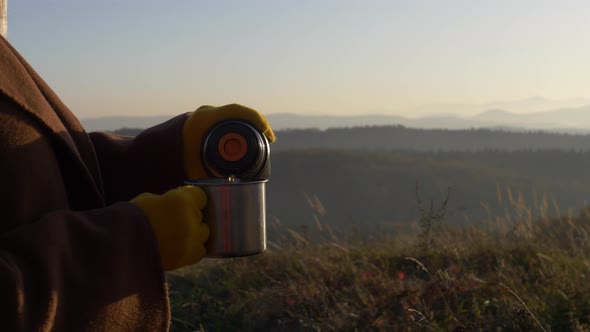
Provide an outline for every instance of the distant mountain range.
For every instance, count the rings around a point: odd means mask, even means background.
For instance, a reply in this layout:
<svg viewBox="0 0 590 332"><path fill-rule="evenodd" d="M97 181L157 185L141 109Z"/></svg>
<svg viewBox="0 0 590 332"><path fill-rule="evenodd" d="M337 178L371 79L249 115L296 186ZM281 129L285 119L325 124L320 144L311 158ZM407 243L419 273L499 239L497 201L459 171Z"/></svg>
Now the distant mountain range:
<svg viewBox="0 0 590 332"><path fill-rule="evenodd" d="M375 114L351 116L323 115L305 115L290 113L282 113L268 114L267 118L275 130L315 128L319 129L366 126L401 125L408 127L430 129L437 128L444 129L495 128L507 130L533 130L537 129L565 133L585 134L590 133L590 104L584 106L543 111L521 114L499 109L489 109L473 116L462 116L449 114L444 116L426 116L413 118L396 115ZM117 116L82 119L82 123L88 131L110 131L123 128L147 128L170 119L173 115L147 117Z"/></svg>
<svg viewBox="0 0 590 332"><path fill-rule="evenodd" d="M538 96L534 96L528 98L516 100L509 100L495 101L479 104L432 104L422 105L413 109L412 112L418 116L423 116L433 114L477 114L492 110L503 110L515 113L528 113L550 111L556 110L576 108L590 104L590 99L584 99L552 100Z"/></svg>
<svg viewBox="0 0 590 332"><path fill-rule="evenodd" d="M573 133L590 133L590 105L581 107L523 114L519 114L499 109L493 109L485 111L474 116L460 116L456 115L436 116L427 116L416 118L411 118L400 116L390 115L334 116L318 116L300 115L288 113L280 114L272 114L267 117L276 130L312 128L322 129L342 127L350 127L384 125L401 125L412 128L441 129L497 128L501 129L530 130L540 129L550 131Z"/></svg>

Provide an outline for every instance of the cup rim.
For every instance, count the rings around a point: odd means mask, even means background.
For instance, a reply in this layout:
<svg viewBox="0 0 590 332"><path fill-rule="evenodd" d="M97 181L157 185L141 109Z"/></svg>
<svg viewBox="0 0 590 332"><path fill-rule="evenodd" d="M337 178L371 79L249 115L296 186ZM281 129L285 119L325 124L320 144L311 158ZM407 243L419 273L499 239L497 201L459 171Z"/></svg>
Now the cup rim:
<svg viewBox="0 0 590 332"><path fill-rule="evenodd" d="M268 179L262 178L249 178L237 179L233 182L229 182L227 178L211 178L207 179L190 179L183 181L187 185L194 185L201 186L199 185L216 186L221 186L228 185L232 186L237 185L243 185L264 183L268 182Z"/></svg>

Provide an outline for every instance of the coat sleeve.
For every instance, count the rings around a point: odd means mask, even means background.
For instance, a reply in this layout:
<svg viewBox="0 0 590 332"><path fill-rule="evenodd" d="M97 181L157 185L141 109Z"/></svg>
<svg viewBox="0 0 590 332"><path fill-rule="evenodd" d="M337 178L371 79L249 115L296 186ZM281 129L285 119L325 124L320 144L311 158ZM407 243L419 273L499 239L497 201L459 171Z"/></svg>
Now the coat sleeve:
<svg viewBox="0 0 590 332"><path fill-rule="evenodd" d="M32 223L18 227L0 236L0 319L6 331L35 331L58 330L62 331L101 330L120 331L143 330L164 330L168 329L169 313L165 283L152 232L140 211L130 203L119 203L106 208L82 212L62 211L51 212Z"/></svg>
<svg viewBox="0 0 590 332"><path fill-rule="evenodd" d="M119 201L127 201L144 192L161 194L169 190L182 185L185 178L183 163L183 147L182 128L189 113L177 116L166 122L145 130L134 138L116 135L111 133L95 132L89 134L96 152L104 185L105 196L107 204Z"/></svg>
<svg viewBox="0 0 590 332"><path fill-rule="evenodd" d="M69 197L82 194L66 187L64 177L77 178L78 174L68 174L69 169L60 167L64 162L70 162L36 119L30 117L12 103L0 97L0 322L2 331L44 331L48 330L69 331L94 330L117 331L136 331L167 330L169 322L169 308L166 287L156 242L151 226L141 211L131 203L123 202L104 207L100 206L82 211L71 211Z"/></svg>

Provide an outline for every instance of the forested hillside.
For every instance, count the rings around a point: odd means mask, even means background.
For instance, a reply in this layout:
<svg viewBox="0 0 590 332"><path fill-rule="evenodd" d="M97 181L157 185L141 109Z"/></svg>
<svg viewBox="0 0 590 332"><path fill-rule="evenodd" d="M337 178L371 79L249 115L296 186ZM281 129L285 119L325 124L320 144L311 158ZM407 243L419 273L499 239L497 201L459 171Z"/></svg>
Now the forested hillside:
<svg viewBox="0 0 590 332"><path fill-rule="evenodd" d="M272 146L276 150L313 148L364 149L411 149L429 151L439 151L452 150L456 151L499 150L507 151L524 150L563 149L586 150L590 149L590 135L574 135L535 131L526 132L522 131L481 129L463 130L429 129L418 129L399 126L381 126L376 127L334 128L323 131L310 129L282 131L278 132L278 141Z"/></svg>
<svg viewBox="0 0 590 332"><path fill-rule="evenodd" d="M307 224L313 227L317 205L319 201L325 214L321 215L322 221L333 225L348 227L354 225L364 228L384 227L417 219L418 213L418 198L428 205L432 199L437 205L450 193L447 222L456 224L481 223L502 215L514 205L526 206L533 217L543 213L550 215L567 214L569 208L573 214L586 205L590 195L590 152L572 152L555 150L510 152L492 151L470 152L353 151L317 149L306 150L279 151L272 154L273 171L268 187L269 214L290 225ZM309 201L316 202L310 206Z"/></svg>

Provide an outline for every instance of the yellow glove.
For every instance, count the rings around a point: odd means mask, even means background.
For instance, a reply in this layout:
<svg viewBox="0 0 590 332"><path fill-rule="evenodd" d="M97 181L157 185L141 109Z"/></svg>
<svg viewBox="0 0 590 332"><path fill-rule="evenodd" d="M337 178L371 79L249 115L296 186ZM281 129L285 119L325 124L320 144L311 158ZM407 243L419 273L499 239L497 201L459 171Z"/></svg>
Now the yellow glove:
<svg viewBox="0 0 590 332"><path fill-rule="evenodd" d="M202 222L202 214L201 210L205 207L207 199L205 192L196 186L184 186L169 191L161 195L157 195L144 192L130 201L135 204L144 212L152 226L156 237L164 270L171 270L196 263L206 255L205 243L209 237L209 227Z"/></svg>
<svg viewBox="0 0 590 332"><path fill-rule="evenodd" d="M187 178L192 179L202 179L208 177L207 173L202 164L201 159L201 144L208 130L220 121L234 119L248 121L264 134L270 143L275 142L275 136L268 122L263 115L254 110L238 104L231 104L219 107L207 106L202 106L192 113L186 121L183 128L183 139L184 167Z"/></svg>

